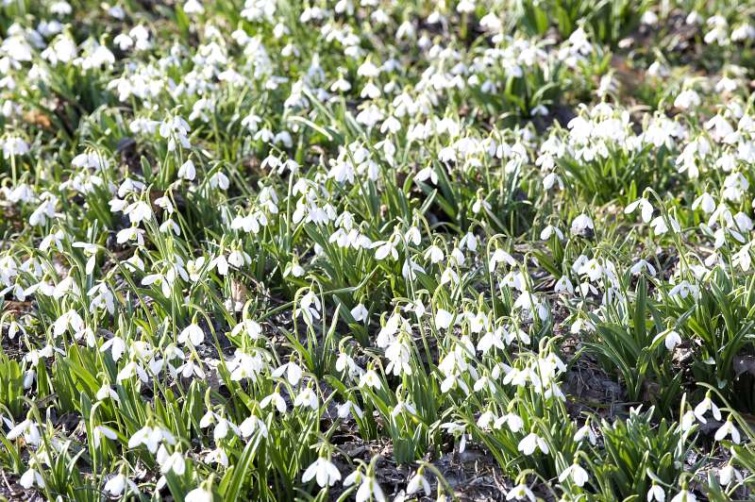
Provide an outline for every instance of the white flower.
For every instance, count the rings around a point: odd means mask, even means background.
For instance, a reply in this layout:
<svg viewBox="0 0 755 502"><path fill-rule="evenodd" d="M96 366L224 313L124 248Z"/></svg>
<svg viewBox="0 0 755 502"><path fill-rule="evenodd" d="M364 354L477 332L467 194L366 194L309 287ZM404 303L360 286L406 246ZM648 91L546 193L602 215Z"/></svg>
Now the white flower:
<svg viewBox="0 0 755 502"><path fill-rule="evenodd" d="M26 419L18 424L10 430L6 436L8 440L12 441L23 435L25 443L34 446L38 446L41 441L41 437L37 424L28 419Z"/></svg>
<svg viewBox="0 0 755 502"><path fill-rule="evenodd" d="M255 432L259 432L262 437L267 438L268 436L268 429L266 423L256 416L252 415L244 420L239 426L239 430L242 437L246 438L250 438Z"/></svg>
<svg viewBox="0 0 755 502"><path fill-rule="evenodd" d="M313 410L317 410L319 406L319 402L316 394L311 388L307 387L300 392L296 397L294 401L294 407L308 407Z"/></svg>
<svg viewBox="0 0 755 502"><path fill-rule="evenodd" d="M507 495L506 498L507 501L518 500L524 500L525 498L531 502L536 502L536 498L533 492L524 484L519 484L510 490Z"/></svg>
<svg viewBox="0 0 755 502"><path fill-rule="evenodd" d="M179 476L183 476L185 472L186 468L184 457L181 452L177 451L169 455L163 444L159 448L156 456L157 460L161 467L161 473L166 474L172 472Z"/></svg>
<svg viewBox="0 0 755 502"><path fill-rule="evenodd" d="M665 493L662 487L657 485L658 484L653 484L647 493L646 497L646 501L649 502L655 501L660 502L665 502Z"/></svg>
<svg viewBox="0 0 755 502"><path fill-rule="evenodd" d="M195 179L196 175L196 169L194 164L191 160L187 160L185 163L180 166L178 173L178 177L182 179L188 180L190 181Z"/></svg>
<svg viewBox="0 0 755 502"><path fill-rule="evenodd" d="M276 378L280 378L285 372L286 379L292 386L296 386L301 379L303 373L301 367L297 364L293 362L289 362L282 365L276 369L272 372L272 376Z"/></svg>
<svg viewBox="0 0 755 502"><path fill-rule="evenodd" d="M95 448L98 448L101 442L101 438L104 437L113 440L117 439L117 435L114 430L106 426L98 425L93 428L93 443Z"/></svg>
<svg viewBox="0 0 755 502"><path fill-rule="evenodd" d="M145 426L134 434L130 439L128 443L128 448L134 448L140 445L145 445L151 453L156 454L158 447L163 441L169 444L175 444L175 438L168 430L156 427Z"/></svg>
<svg viewBox="0 0 755 502"><path fill-rule="evenodd" d="M717 431L714 437L716 441L721 441L730 435L732 440L735 444L739 444L741 440L740 434L738 430L734 425L730 417Z"/></svg>
<svg viewBox="0 0 755 502"><path fill-rule="evenodd" d="M646 270L651 277L653 277L656 275L656 271L655 267L644 259L640 259L630 268L630 272L635 276L641 273Z"/></svg>
<svg viewBox="0 0 755 502"><path fill-rule="evenodd" d="M311 324L314 319L319 320L320 316L321 303L318 297L311 291L308 291L300 300L300 307L299 311L307 324Z"/></svg>
<svg viewBox="0 0 755 502"><path fill-rule="evenodd" d="M672 350L678 345L682 343L681 337L675 330L670 330L665 336L664 342L665 346L668 350Z"/></svg>
<svg viewBox="0 0 755 502"><path fill-rule="evenodd" d="M117 474L109 479L104 486L105 493L112 497L120 498L124 495L131 493L138 493L139 491L137 485L123 474Z"/></svg>
<svg viewBox="0 0 755 502"><path fill-rule="evenodd" d="M739 484L743 481L743 475L729 463L719 471L719 478L721 485L728 486L732 481L736 479Z"/></svg>
<svg viewBox="0 0 755 502"><path fill-rule="evenodd" d="M213 502L214 498L212 492L200 487L192 490L187 494L185 498L185 502Z"/></svg>
<svg viewBox="0 0 755 502"><path fill-rule="evenodd" d="M575 218L572 222L571 227L571 231L572 235L581 235L585 234L589 230L594 230L594 224L592 219L588 215L582 214Z"/></svg>
<svg viewBox="0 0 755 502"><path fill-rule="evenodd" d="M698 299L700 296L700 290L699 286L691 284L688 281L684 280L672 288L668 295L672 297L677 295L684 299L691 295L693 299Z"/></svg>
<svg viewBox="0 0 755 502"><path fill-rule="evenodd" d="M720 410L716 404L712 400L709 394L706 394L705 398L695 407L694 412L694 416L702 423L706 425L707 421L704 416L708 411L711 411L715 420L720 421L722 417Z"/></svg>
<svg viewBox="0 0 755 502"><path fill-rule="evenodd" d="M513 267L517 265L517 261L508 253L501 249L497 249L490 258L489 264L490 270L496 270L498 263L505 263L508 265Z"/></svg>
<svg viewBox="0 0 755 502"><path fill-rule="evenodd" d="M137 225L141 222L151 220L153 213L149 204L144 201L138 201L132 204L131 204L124 209L123 213L129 216L130 222L135 225Z"/></svg>
<svg viewBox="0 0 755 502"><path fill-rule="evenodd" d="M414 178L415 182L425 182L429 179L432 185L438 185L438 176L436 172L433 167L426 167L421 170L416 174Z"/></svg>
<svg viewBox="0 0 755 502"><path fill-rule="evenodd" d="M262 328L257 322L250 320L244 320L236 325L230 334L233 336L237 336L242 333L246 334L251 340L258 340L262 335Z"/></svg>
<svg viewBox="0 0 755 502"><path fill-rule="evenodd" d="M194 347L201 345L204 341L205 336L203 330L199 326L195 324L191 324L183 330L180 334L178 338L178 342L185 345L189 341Z"/></svg>
<svg viewBox="0 0 755 502"><path fill-rule="evenodd" d="M677 108L684 110L697 107L700 105L701 101L700 96L694 90L688 89L681 92L676 98L673 105Z"/></svg>
<svg viewBox="0 0 755 502"><path fill-rule="evenodd" d="M356 495L356 502L365 502L370 501L381 502L385 502L386 499L380 486L374 477L370 476L363 476L362 480ZM343 485L347 486L346 480Z"/></svg>
<svg viewBox="0 0 755 502"><path fill-rule="evenodd" d="M522 452L524 455L528 456L533 454L538 447L543 453L548 454L549 450L548 446L543 439L534 433L531 433L521 440L518 445L518 451Z"/></svg>
<svg viewBox="0 0 755 502"><path fill-rule="evenodd" d="M304 474L303 473L302 481L306 483L315 478L319 487L332 486L338 481L341 480L341 474L336 466L326 458L320 457L308 467Z"/></svg>
<svg viewBox="0 0 755 502"><path fill-rule="evenodd" d="M435 323L437 328L442 330L448 329L450 325L453 318L453 314L443 309L438 309L438 310L435 316Z"/></svg>
<svg viewBox="0 0 755 502"><path fill-rule="evenodd" d="M120 403L120 399L118 395L109 385L105 384L98 391L96 395L97 400L101 401L107 399L112 399L118 403Z"/></svg>
<svg viewBox="0 0 755 502"><path fill-rule="evenodd" d="M260 404L260 408L265 409L271 404L277 409L279 413L285 413L287 406L285 401L281 395L276 391L261 400Z"/></svg>
<svg viewBox="0 0 755 502"><path fill-rule="evenodd" d="M565 236L562 231L558 228L552 225L547 225L542 231L540 235L540 239L545 241L550 239L552 235L556 235L559 240L563 240Z"/></svg>
<svg viewBox="0 0 755 502"><path fill-rule="evenodd" d="M683 490L676 495L672 498L671 502L697 502L696 496L691 492L687 490Z"/></svg>
<svg viewBox="0 0 755 502"><path fill-rule="evenodd" d="M352 316L356 322L363 322L369 318L369 313L365 306L361 303L360 303L350 311Z"/></svg>
<svg viewBox="0 0 755 502"><path fill-rule="evenodd" d="M650 225L656 235L663 235L669 231L669 227L666 220L663 215L661 215L651 220ZM679 224L675 218L668 216L668 221L671 225L671 229L676 233L680 232L681 228Z"/></svg>
<svg viewBox="0 0 755 502"><path fill-rule="evenodd" d="M199 0L187 0L183 7L184 12L189 15L194 14L200 14L204 13L204 8Z"/></svg>
<svg viewBox="0 0 755 502"><path fill-rule="evenodd" d="M36 485L38 488L43 489L45 486L45 482L43 478L39 472L33 468L26 470L19 480L19 484L25 489L29 489Z"/></svg>
<svg viewBox="0 0 755 502"><path fill-rule="evenodd" d="M574 463L565 469L559 476L559 482L563 482L570 476L576 485L580 487L584 486L589 479L589 475L586 470L576 463Z"/></svg>
<svg viewBox="0 0 755 502"><path fill-rule="evenodd" d="M406 491L407 495L411 495L419 493L420 489L424 491L425 496L430 496L431 491L431 487L427 479L418 471L411 479L408 484Z"/></svg>
<svg viewBox="0 0 755 502"><path fill-rule="evenodd" d="M398 253L395 245L392 240L387 241L377 241L373 243L371 247L375 248L376 246L377 250L375 253L375 259L379 261L384 259L390 256L394 260L398 259Z"/></svg>
<svg viewBox="0 0 755 502"><path fill-rule="evenodd" d="M642 220L646 223L650 222L652 218L653 211L653 207L647 199L643 197L629 204L624 210L625 214L631 214L638 208L640 209L641 213Z"/></svg>
<svg viewBox="0 0 755 502"><path fill-rule="evenodd" d="M586 436L592 445L595 445L597 441L597 437L595 433L592 429L589 424L586 424L578 430L575 435L574 438L575 441L579 442L583 441Z"/></svg>

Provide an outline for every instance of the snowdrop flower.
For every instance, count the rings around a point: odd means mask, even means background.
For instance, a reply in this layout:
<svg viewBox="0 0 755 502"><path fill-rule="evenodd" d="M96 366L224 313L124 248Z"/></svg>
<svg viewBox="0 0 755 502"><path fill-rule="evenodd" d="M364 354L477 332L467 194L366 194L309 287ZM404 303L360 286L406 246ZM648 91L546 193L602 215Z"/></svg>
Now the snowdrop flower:
<svg viewBox="0 0 755 502"><path fill-rule="evenodd" d="M691 492L685 489L680 492L675 496L671 500L671 502L697 502L696 496Z"/></svg>
<svg viewBox="0 0 755 502"><path fill-rule="evenodd" d="M489 262L489 266L491 270L496 270L498 263L504 263L512 267L517 266L517 261L508 253L498 248L492 255Z"/></svg>
<svg viewBox="0 0 755 502"><path fill-rule="evenodd" d="M207 454L204 458L207 463L213 464L217 464L227 468L230 462L227 453L221 448L217 448L207 453Z"/></svg>
<svg viewBox="0 0 755 502"><path fill-rule="evenodd" d="M352 316L356 322L362 322L368 320L369 316L369 313L365 306L361 303L360 303L350 311Z"/></svg>
<svg viewBox="0 0 755 502"><path fill-rule="evenodd" d="M572 235L583 236L589 235L594 229L594 224L592 219L588 215L582 214L575 218L572 222L571 227L571 231Z"/></svg>
<svg viewBox="0 0 755 502"><path fill-rule="evenodd" d="M439 180L436 172L433 167L426 167L419 171L414 177L415 182L425 182L429 180L432 185L437 185Z"/></svg>
<svg viewBox="0 0 755 502"><path fill-rule="evenodd" d="M682 281L671 289L669 293L670 296L679 296L684 299L690 296L694 299L699 299L700 295L700 290L699 286L691 284L687 280Z"/></svg>
<svg viewBox="0 0 755 502"><path fill-rule="evenodd" d="M552 225L547 225L542 231L540 235L540 239L545 241L549 240L552 235L556 235L559 240L564 240L565 237L562 231L558 228Z"/></svg>
<svg viewBox="0 0 755 502"><path fill-rule="evenodd" d="M184 164L181 165L178 171L178 176L179 178L191 181L195 179L196 175L196 169L194 164L191 160L187 160Z"/></svg>
<svg viewBox="0 0 755 502"><path fill-rule="evenodd" d="M661 502L665 502L665 498L666 496L664 491L662 487L658 485L654 482L651 487L648 491L646 497L646 502L654 502L652 501Z"/></svg>
<svg viewBox="0 0 755 502"><path fill-rule="evenodd" d="M344 480L343 485L346 487L359 483L359 488L356 495L356 502L366 502L369 500L373 500L377 502L385 502L385 497L379 485L373 477L364 474L357 469Z"/></svg>
<svg viewBox="0 0 755 502"><path fill-rule="evenodd" d="M755 39L755 27L749 24L745 23L746 24L741 24L734 29L731 34L731 40L734 42L738 42Z"/></svg>
<svg viewBox="0 0 755 502"><path fill-rule="evenodd" d="M488 212L492 211L492 207L490 203L478 196L478 197L473 204L472 211L475 214L479 214L484 208Z"/></svg>
<svg viewBox="0 0 755 502"><path fill-rule="evenodd" d="M437 264L441 262L445 259L445 255L442 249L435 245L431 245L425 252L424 257L434 264Z"/></svg>
<svg viewBox="0 0 755 502"><path fill-rule="evenodd" d="M286 412L287 406L285 401L277 390L264 398L260 402L260 406L263 410L271 404L276 408L278 412L282 414Z"/></svg>
<svg viewBox="0 0 755 502"><path fill-rule="evenodd" d="M581 275L587 275L590 280L594 282L602 278L603 274L603 268L599 261L595 259L590 259L580 268L578 273Z"/></svg>
<svg viewBox="0 0 755 502"><path fill-rule="evenodd" d="M386 241L376 241L372 243L371 248L377 248L375 255L375 259L380 261L390 256L394 260L398 259L398 252L396 248L395 239L391 238L390 240Z"/></svg>
<svg viewBox="0 0 755 502"><path fill-rule="evenodd" d="M731 436L731 440L736 444L740 444L741 438L739 431L733 423L730 416L725 423L717 430L714 437L716 441L721 441L727 437L727 436Z"/></svg>
<svg viewBox="0 0 755 502"><path fill-rule="evenodd" d="M204 488L200 487L190 491L185 497L185 502L213 502L214 498L212 492Z"/></svg>
<svg viewBox="0 0 755 502"><path fill-rule="evenodd" d="M337 413L340 419L345 419L349 417L349 416L353 415L359 418L363 418L364 414L360 407L351 401L346 401L348 402L342 404L337 407Z"/></svg>
<svg viewBox="0 0 755 502"><path fill-rule="evenodd" d="M200 14L204 13L204 8L199 0L188 0L184 3L183 8L184 12L189 15Z"/></svg>
<svg viewBox="0 0 755 502"><path fill-rule="evenodd" d="M108 480L104 486L104 492L108 495L115 498L120 498L131 493L138 494L139 492L137 485L124 475L119 473Z"/></svg>
<svg viewBox="0 0 755 502"><path fill-rule="evenodd" d="M41 442L41 437L38 426L34 422L29 419L26 419L15 426L9 431L6 437L9 441L13 441L22 436L23 434L24 442L32 446L38 446Z"/></svg>
<svg viewBox="0 0 755 502"><path fill-rule="evenodd" d="M688 410L682 417L680 421L680 425L683 432L686 433L690 431L695 424L696 416L692 410Z"/></svg>
<svg viewBox="0 0 755 502"><path fill-rule="evenodd" d="M311 291L309 291L301 297L298 313L301 314L307 324L312 324L314 320L319 320L320 316L321 304L319 298Z"/></svg>
<svg viewBox="0 0 755 502"><path fill-rule="evenodd" d="M706 424L708 422L704 416L709 410L716 421L721 421L722 417L721 412L717 405L713 402L710 396L710 392L708 392L705 397L694 409L694 415L702 424Z"/></svg>
<svg viewBox="0 0 755 502"><path fill-rule="evenodd" d="M630 272L636 276L640 274L645 270L651 277L655 277L656 273L655 267L644 259L640 259L630 268Z"/></svg>
<svg viewBox="0 0 755 502"><path fill-rule="evenodd" d="M93 428L93 444L95 448L99 448L99 446L103 437L113 440L117 440L117 435L115 431L109 427L98 425Z"/></svg>
<svg viewBox="0 0 755 502"><path fill-rule="evenodd" d="M694 90L688 89L681 92L676 98L674 102L675 107L683 110L687 110L691 108L695 108L699 106L701 102L700 96Z"/></svg>
<svg viewBox="0 0 755 502"><path fill-rule="evenodd" d="M536 498L534 494L527 485L523 484L519 484L510 490L507 495L506 498L507 501L518 500L523 500L527 499L531 502L536 502Z"/></svg>
<svg viewBox="0 0 755 502"><path fill-rule="evenodd" d="M538 447L544 454L549 454L549 449L547 443L540 437L536 433L531 433L521 440L518 445L518 451L522 452L526 456L532 455Z"/></svg>
<svg viewBox="0 0 755 502"><path fill-rule="evenodd" d="M150 453L155 454L157 451L159 446L164 442L170 445L174 445L176 441L173 435L165 428L145 426L134 434L129 440L128 447L133 449L140 445L146 446Z"/></svg>
<svg viewBox="0 0 755 502"><path fill-rule="evenodd" d="M504 350L505 348L502 335L503 333L503 328L490 332L490 331L481 337L479 341L476 349L486 355L494 346L500 350Z"/></svg>
<svg viewBox="0 0 755 502"><path fill-rule="evenodd" d="M624 210L625 214L631 214L638 208L640 209L641 215L643 222L648 223L652 218L653 211L653 207L647 199L643 197L629 204Z"/></svg>
<svg viewBox="0 0 755 502"><path fill-rule="evenodd" d="M656 235L663 235L669 231L669 227L665 217L662 215L657 217L650 222L650 226L653 230ZM671 229L676 233L680 232L681 228L679 224L674 217L668 216L668 221L671 225Z"/></svg>
<svg viewBox="0 0 755 502"><path fill-rule="evenodd" d="M230 181L228 177L221 171L217 171L216 173L211 176L209 180L209 184L211 188L218 188L224 191L228 189L230 185Z"/></svg>
<svg viewBox="0 0 755 502"><path fill-rule="evenodd" d="M129 216L130 222L134 225L138 225L142 222L151 220L153 216L153 213L150 205L143 201L138 201L124 208L124 214Z"/></svg>
<svg viewBox="0 0 755 502"><path fill-rule="evenodd" d="M276 369L272 372L271 376L275 378L279 378L285 374L287 380L292 386L296 386L300 381L302 377L303 372L300 366L294 362L289 362L282 365Z"/></svg>
<svg viewBox="0 0 755 502"><path fill-rule="evenodd" d="M323 488L327 486L334 486L336 482L341 481L341 475L337 467L329 460L323 457L320 457L307 468L302 477L302 480L305 484L314 478L319 486Z"/></svg>
<svg viewBox="0 0 755 502"><path fill-rule="evenodd" d="M24 472L24 473L19 480L19 484L24 488L28 490L35 486L36 486L40 489L44 489L46 485L44 479L38 471L34 468L31 468Z"/></svg>
<svg viewBox="0 0 755 502"><path fill-rule="evenodd" d="M441 308L437 312L435 316L435 323L436 327L440 330L445 330L449 328L453 319L453 314Z"/></svg>
<svg viewBox="0 0 755 502"><path fill-rule="evenodd" d="M317 410L319 406L319 402L316 393L310 388L308 387L301 390L294 400L294 407L308 407L313 410Z"/></svg>
<svg viewBox="0 0 755 502"><path fill-rule="evenodd" d="M670 74L670 70L664 65L660 61L655 61L648 67L647 74L654 78L665 78Z"/></svg>
<svg viewBox="0 0 755 502"><path fill-rule="evenodd" d="M722 195L725 199L736 203L740 202L744 194L746 194L749 188L749 181L740 173L733 173L726 177L724 181Z"/></svg>
<svg viewBox="0 0 755 502"><path fill-rule="evenodd" d="M160 445L156 457L161 469L161 474L166 474L171 472L181 477L185 473L186 467L184 456L181 452L177 451L171 454L168 453L164 445Z"/></svg>
<svg viewBox="0 0 755 502"><path fill-rule="evenodd" d="M725 17L718 15L714 15L706 20L706 25L711 29L704 36L704 42L707 44L717 43L719 45L724 46L729 44L728 31L728 23ZM674 502L678 502L675 497Z"/></svg>
<svg viewBox="0 0 755 502"><path fill-rule="evenodd" d="M402 267L402 276L407 280L412 281L416 280L416 273L426 273L424 268L412 260L406 260Z"/></svg>
<svg viewBox="0 0 755 502"><path fill-rule="evenodd" d="M597 442L597 437L595 433L592 429L589 424L586 424L580 428L575 434L574 439L577 442L582 442L586 436L591 445L595 445Z"/></svg>
<svg viewBox="0 0 755 502"><path fill-rule="evenodd" d="M670 330L665 334L664 341L665 347L669 350L673 350L677 346L681 344L682 342L681 336L674 330Z"/></svg>
<svg viewBox="0 0 755 502"><path fill-rule="evenodd" d="M268 429L266 423L256 416L252 415L244 420L239 426L239 430L242 437L249 438L258 432L264 438L268 438Z"/></svg>
<svg viewBox="0 0 755 502"><path fill-rule="evenodd" d="M177 339L179 343L186 345L187 342L196 347L200 345L204 342L205 336L203 330L199 326L195 324L191 324L182 331Z"/></svg>
<svg viewBox="0 0 755 502"><path fill-rule="evenodd" d="M14 156L19 156L28 153L30 150L28 143L19 137L8 137L1 141L3 152L3 156L5 159L9 159Z"/></svg>
<svg viewBox="0 0 755 502"><path fill-rule="evenodd" d="M423 476L421 467L414 476L410 480L407 486L406 491L407 495L413 495L419 493L421 489L425 495L429 497L431 492L431 488L430 484L427 479Z"/></svg>
<svg viewBox="0 0 755 502"><path fill-rule="evenodd" d="M119 336L115 336L104 343L100 348L100 352L104 352L111 349L111 356L115 362L118 362L124 353L126 349L126 345L123 339ZM105 399L100 397L98 392L98 399ZM115 393L111 389L110 392ZM109 394L102 394L106 396Z"/></svg>
<svg viewBox="0 0 755 502"><path fill-rule="evenodd" d="M563 483L570 476L576 485L580 487L584 486L587 482L589 478L588 472L576 462L569 466L558 476L559 482Z"/></svg>
<svg viewBox="0 0 755 502"><path fill-rule="evenodd" d="M742 473L736 469L730 464L728 464L718 471L720 483L724 486L728 486L735 479L739 484L744 480Z"/></svg>

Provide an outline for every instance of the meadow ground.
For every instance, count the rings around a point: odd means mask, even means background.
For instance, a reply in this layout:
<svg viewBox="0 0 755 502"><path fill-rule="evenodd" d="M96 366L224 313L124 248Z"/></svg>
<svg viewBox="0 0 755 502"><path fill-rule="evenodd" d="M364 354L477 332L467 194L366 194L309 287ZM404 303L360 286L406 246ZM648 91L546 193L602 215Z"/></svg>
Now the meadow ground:
<svg viewBox="0 0 755 502"><path fill-rule="evenodd" d="M723 501L755 498L755 212L755 3L751 0L338 0L69 0L3 0L0 14L0 500L337 501Z"/></svg>

